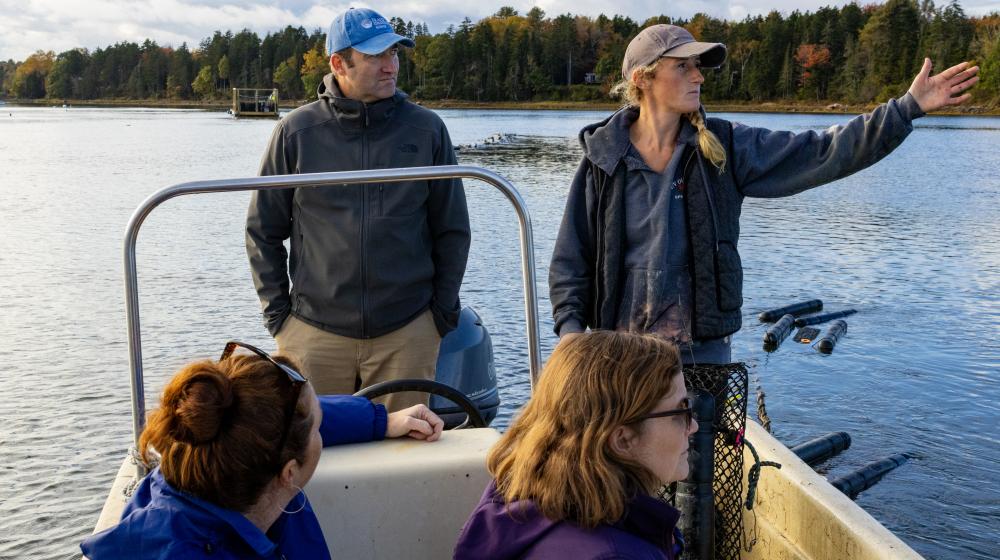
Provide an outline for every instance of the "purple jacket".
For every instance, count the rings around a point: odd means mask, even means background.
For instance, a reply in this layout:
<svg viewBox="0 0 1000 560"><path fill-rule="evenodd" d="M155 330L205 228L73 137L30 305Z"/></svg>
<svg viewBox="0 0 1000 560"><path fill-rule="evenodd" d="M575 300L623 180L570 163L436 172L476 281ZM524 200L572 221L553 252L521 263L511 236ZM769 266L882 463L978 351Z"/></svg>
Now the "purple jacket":
<svg viewBox="0 0 1000 560"><path fill-rule="evenodd" d="M567 521L553 521L543 516L531 501L519 501L509 511L501 496L496 493L495 482L491 482L463 529L454 553L454 560L474 559L479 560L552 560L570 558L574 560L673 560L679 556L682 549L682 541L676 526L680 513L668 504L649 496L639 496L630 502L623 518L613 525L602 525L592 530L585 529Z"/></svg>

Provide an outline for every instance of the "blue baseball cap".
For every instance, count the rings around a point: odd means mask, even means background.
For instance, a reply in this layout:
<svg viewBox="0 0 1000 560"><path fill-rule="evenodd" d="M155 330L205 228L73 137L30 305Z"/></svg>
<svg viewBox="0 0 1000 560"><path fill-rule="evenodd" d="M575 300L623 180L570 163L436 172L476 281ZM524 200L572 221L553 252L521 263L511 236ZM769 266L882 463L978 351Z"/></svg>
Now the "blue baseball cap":
<svg viewBox="0 0 1000 560"><path fill-rule="evenodd" d="M393 28L385 18L373 10L362 8L352 8L337 16L332 22L327 36L326 45L327 53L332 54L351 47L364 54L375 55L379 54L398 43L410 48L415 46L415 41L395 33Z"/></svg>

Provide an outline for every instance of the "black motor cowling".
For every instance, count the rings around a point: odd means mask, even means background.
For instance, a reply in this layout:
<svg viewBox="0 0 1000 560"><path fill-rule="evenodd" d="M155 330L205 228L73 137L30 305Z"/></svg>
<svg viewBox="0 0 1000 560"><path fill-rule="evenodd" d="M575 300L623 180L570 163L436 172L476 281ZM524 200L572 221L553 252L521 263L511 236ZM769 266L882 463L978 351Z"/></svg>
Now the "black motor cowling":
<svg viewBox="0 0 1000 560"><path fill-rule="evenodd" d="M472 308L466 307L461 310L457 328L443 337L440 347L435 380L455 388L466 395L473 401L488 425L497 414L500 403L490 335L479 316ZM446 398L432 394L429 407L445 421L446 428L455 426L463 422L466 416L459 407Z"/></svg>

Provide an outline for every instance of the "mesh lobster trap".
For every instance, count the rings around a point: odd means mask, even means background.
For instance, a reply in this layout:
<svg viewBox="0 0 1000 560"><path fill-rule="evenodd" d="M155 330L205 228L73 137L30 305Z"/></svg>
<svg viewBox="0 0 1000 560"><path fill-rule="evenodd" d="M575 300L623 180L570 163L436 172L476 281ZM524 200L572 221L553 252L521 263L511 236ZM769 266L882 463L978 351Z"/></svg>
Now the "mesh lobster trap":
<svg viewBox="0 0 1000 560"><path fill-rule="evenodd" d="M679 487L693 487L697 484L684 484L696 477L692 472L687 481L667 487L663 497L682 510L681 527L686 543L683 559L713 557L717 560L738 560L742 539L743 475L743 450L748 398L748 370L742 362L722 365L706 365L684 366L684 372L688 390L695 394L707 394L714 398L714 410L712 426L712 449L703 451L711 454L711 506L707 512L695 512L691 500L678 499ZM706 541L710 550L705 550ZM693 515L701 519L691 519Z"/></svg>

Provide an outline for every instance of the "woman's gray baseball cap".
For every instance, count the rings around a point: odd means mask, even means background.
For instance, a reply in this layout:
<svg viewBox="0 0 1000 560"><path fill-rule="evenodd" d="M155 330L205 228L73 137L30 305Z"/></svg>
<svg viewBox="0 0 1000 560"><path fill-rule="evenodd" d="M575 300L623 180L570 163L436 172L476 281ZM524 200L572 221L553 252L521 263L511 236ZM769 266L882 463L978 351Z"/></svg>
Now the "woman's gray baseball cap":
<svg viewBox="0 0 1000 560"><path fill-rule="evenodd" d="M699 55L700 67L713 68L721 66L726 57L727 51L724 44L718 43L699 42L684 28L672 25L660 24L645 28L629 43L624 56L622 67L623 77L628 81L635 69L652 64L661 57L685 58Z"/></svg>

